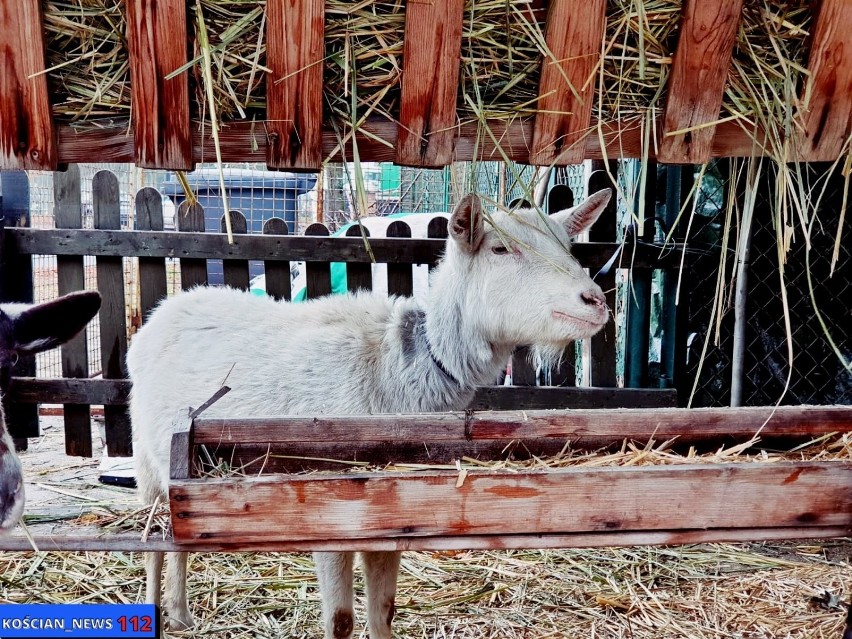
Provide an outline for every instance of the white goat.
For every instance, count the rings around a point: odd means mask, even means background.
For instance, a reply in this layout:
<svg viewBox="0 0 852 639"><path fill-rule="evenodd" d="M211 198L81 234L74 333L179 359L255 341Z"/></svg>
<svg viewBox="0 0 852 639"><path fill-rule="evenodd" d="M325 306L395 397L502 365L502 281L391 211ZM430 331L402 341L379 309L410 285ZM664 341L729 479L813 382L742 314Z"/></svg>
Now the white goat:
<svg viewBox="0 0 852 639"><path fill-rule="evenodd" d="M229 289L196 289L164 302L135 337L127 357L132 386L131 405L138 486L147 505L168 494L170 425L178 409L200 405L220 387L226 377L233 390L211 408L205 416L253 416L384 413L459 410L467 407L476 386L493 383L516 346L534 344L545 353L560 354L571 341L592 336L608 321L608 310L601 291L570 254L570 237L590 226L609 202L611 191L597 192L579 206L546 218L533 211L499 212L486 224L478 197L467 195L451 216L446 254L432 277L432 287L424 305L410 299L361 294L325 298L302 304L281 303ZM353 553L315 553L323 610L325 636L329 639L347 639L353 632ZM390 638L399 559L397 552L366 552L361 554L366 575L370 639ZM171 627L192 625L186 600L186 552L168 560L163 608ZM147 553L147 601L159 603L163 553Z"/></svg>
<svg viewBox="0 0 852 639"><path fill-rule="evenodd" d="M52 301L36 305L12 303L0 304L0 397L8 391L12 369L20 356L31 355L58 346L75 336L94 316L100 307L100 295L96 292L82 292L70 294ZM0 405L0 535L6 534L14 528L21 516L25 503L21 465L15 451L14 444L6 427L3 409Z"/></svg>

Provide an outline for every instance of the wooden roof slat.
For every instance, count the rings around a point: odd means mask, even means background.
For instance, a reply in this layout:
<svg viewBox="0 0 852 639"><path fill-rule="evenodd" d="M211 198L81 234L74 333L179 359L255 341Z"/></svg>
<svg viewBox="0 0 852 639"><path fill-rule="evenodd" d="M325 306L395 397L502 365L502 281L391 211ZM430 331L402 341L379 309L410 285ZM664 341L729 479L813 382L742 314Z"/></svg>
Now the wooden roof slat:
<svg viewBox="0 0 852 639"><path fill-rule="evenodd" d="M605 32L606 0L590 0L583 2L572 0L552 0L548 13L546 31L546 43L553 57L543 59L539 86L538 113L535 120L530 163L540 165L578 163L586 157L583 138L589 130L596 83L594 77Z"/></svg>
<svg viewBox="0 0 852 639"><path fill-rule="evenodd" d="M399 164L426 167L442 167L452 161L455 137L453 127L456 123L456 107L464 9L464 0L444 0L440 2L409 1L406 6L404 47L399 129L395 162Z"/></svg>
<svg viewBox="0 0 852 639"><path fill-rule="evenodd" d="M135 163L140 167L190 171L193 167L188 80L186 72L167 80L166 76L187 62L187 49L185 35L187 28L186 2L182 0L127 0L127 30L131 79L132 116L134 124Z"/></svg>
<svg viewBox="0 0 852 639"><path fill-rule="evenodd" d="M806 109L803 119L803 133L799 155L802 161L833 161L839 156L846 142L852 134L852 4L847 0L823 0L815 24L809 63L810 77L803 99Z"/></svg>
<svg viewBox="0 0 852 639"><path fill-rule="evenodd" d="M658 160L665 163L703 163L710 160L716 126L707 124L718 120L738 27L742 14L743 0L685 0L678 42L668 83L668 93ZM685 133L672 134L689 128Z"/></svg>
<svg viewBox="0 0 852 639"><path fill-rule="evenodd" d="M267 139L266 164L271 169L319 170L322 163L322 97L324 45L324 0L268 0L266 10L267 66L272 70L267 79Z"/></svg>
<svg viewBox="0 0 852 639"><path fill-rule="evenodd" d="M56 169L58 159L57 144L45 72L45 46L42 26L41 5L40 0L3 0L0 4L0 41L5 47L0 74L0 169Z"/></svg>
<svg viewBox="0 0 852 639"><path fill-rule="evenodd" d="M66 125L58 128L60 163L85 162L96 156L101 162L134 162L133 135L127 135L127 126L79 130ZM629 122L607 123L602 126L602 138L609 151L605 156L598 135L587 135L582 144L585 159L638 158L642 157L642 136L640 122ZM267 150L266 140L258 135L260 125L250 122L233 122L219 132L224 162L265 162ZM398 125L384 118L369 119L360 129L375 136L356 135L361 161L395 162ZM760 152L761 135L743 129L739 123L729 121L717 125L711 148L711 157L747 157ZM522 163L530 163L530 141L533 135L533 122L516 120L511 122L492 123L491 130L509 159ZM488 137L477 140L477 123L466 123L454 128L455 144L453 161L502 160L503 156ZM212 162L215 158L209 128L193 127L193 158L195 162ZM322 139L322 154L334 161L343 160L337 151L339 140L333 131L324 131ZM351 142L345 145L347 159L351 157ZM652 143L648 157L655 158L655 149ZM658 131L663 123L657 122ZM597 127L594 121L589 127Z"/></svg>

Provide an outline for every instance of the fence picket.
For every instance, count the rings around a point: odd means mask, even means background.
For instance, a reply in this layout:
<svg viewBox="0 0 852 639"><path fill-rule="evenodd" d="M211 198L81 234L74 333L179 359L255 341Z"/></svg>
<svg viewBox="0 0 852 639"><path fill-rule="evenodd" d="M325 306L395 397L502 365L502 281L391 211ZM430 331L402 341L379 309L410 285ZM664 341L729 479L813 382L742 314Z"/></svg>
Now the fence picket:
<svg viewBox="0 0 852 639"><path fill-rule="evenodd" d="M82 213L80 172L77 164L70 164L66 172L55 172L53 181L54 197L54 221L57 228L82 228ZM90 406L82 404L64 404L64 418L65 446L66 455L92 457L92 442ZM61 346L61 357L62 377L67 378L89 378L89 367L86 331ZM84 289L85 284L84 256L57 256L57 279L59 296Z"/></svg>
<svg viewBox="0 0 852 639"><path fill-rule="evenodd" d="M389 295L413 296L413 265L409 264L387 264L387 282ZM398 220L389 225L387 229L386 236L390 238L412 238L412 233L409 225L402 221Z"/></svg>
<svg viewBox="0 0 852 639"><path fill-rule="evenodd" d="M98 289L102 297L100 317L102 376L106 379L122 379L127 377L124 365L127 348L127 336L123 257L98 257L97 262ZM117 230L121 229L119 184L117 177L109 171L100 171L93 177L92 190L95 229ZM107 448L110 456L129 456L132 452L132 440L129 414L126 407L114 406L104 406Z"/></svg>
<svg viewBox="0 0 852 639"><path fill-rule="evenodd" d="M223 277L225 285L230 287L244 290L248 290L249 286L249 267L248 260L223 259ZM245 235L247 232L247 221L245 216L240 211L232 210L229 213L233 235ZM224 214L220 221L220 227L222 233L226 232L226 226Z"/></svg>
<svg viewBox="0 0 852 639"><path fill-rule="evenodd" d="M165 259L139 256L140 305L140 324L146 320L148 314L159 301L167 296L167 279ZM136 194L135 203L136 225L138 230L147 231L164 231L162 196L155 188L145 187Z"/></svg>
<svg viewBox="0 0 852 639"><path fill-rule="evenodd" d="M194 232L203 233L205 229L204 210L202 206L197 203L190 205L187 200L180 204L177 214L176 227L180 232ZM180 262L181 274L181 287L185 290L197 286L207 284L207 267L206 260L194 258L182 258Z"/></svg>
<svg viewBox="0 0 852 639"><path fill-rule="evenodd" d="M264 262L265 281L267 294L278 300L290 300L292 295L291 286L290 263L286 262L269 260ZM289 230L286 221L281 218L270 218L263 224L263 235L289 235Z"/></svg>
<svg viewBox="0 0 852 639"><path fill-rule="evenodd" d="M306 276L306 290L307 298L311 299L331 294L332 290L331 283L331 271L329 262L311 262L305 262ZM329 236L329 231L323 224L317 223L313 223L306 228L304 236L318 236L325 237Z"/></svg>
<svg viewBox="0 0 852 639"><path fill-rule="evenodd" d="M615 387L617 383L616 366L617 351L615 319L605 325L603 329L591 339L589 348L590 362L591 385L598 387ZM612 242L616 240L617 226L617 198L614 193L607 208L589 231L589 240L596 242ZM604 293L608 307L614 312L616 305L616 270L613 266L607 273L598 276L594 271L590 273ZM597 169L590 175L587 191L590 194L602 189L614 187L605 167L605 163L601 162L592 166ZM612 175L617 175L616 170L612 170Z"/></svg>
<svg viewBox="0 0 852 639"><path fill-rule="evenodd" d="M368 262L349 262L346 264L347 278L347 289L351 292L361 289L364 290L372 290L372 265ZM345 233L346 237L362 237L362 230L360 225L356 223L349 228ZM363 235L369 238L370 234L368 229L364 226L363 231Z"/></svg>

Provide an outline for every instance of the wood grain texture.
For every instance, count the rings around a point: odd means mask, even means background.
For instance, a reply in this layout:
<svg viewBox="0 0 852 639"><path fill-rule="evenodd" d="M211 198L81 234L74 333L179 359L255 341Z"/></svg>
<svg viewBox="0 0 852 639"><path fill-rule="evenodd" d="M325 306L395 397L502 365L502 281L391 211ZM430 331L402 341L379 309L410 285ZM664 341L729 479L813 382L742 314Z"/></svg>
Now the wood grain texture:
<svg viewBox="0 0 852 639"><path fill-rule="evenodd" d="M326 261L349 262L366 262L370 260L363 241L358 238L330 238L326 228L321 235L314 235L311 224L305 232L305 236L278 236L248 235L234 238L234 244L228 244L226 235L209 233L153 233L126 231L108 232L94 230L6 229L9 247L23 255L53 254L60 255L133 256L142 254L153 257L180 257L183 264L186 260L221 259L238 259L322 262ZM432 239L412 239L404 242L383 238L372 238L369 244L378 263L436 264L443 253L445 242ZM639 243L631 251L631 269L665 268L678 266L683 245L675 245L663 253L660 245ZM572 244L572 253L584 267L600 269L620 244L600 242ZM189 223L183 203L179 210L179 228L186 229ZM446 228L446 219L438 218L436 227Z"/></svg>
<svg viewBox="0 0 852 639"><path fill-rule="evenodd" d="M159 301L167 297L167 279L165 259L161 257L139 256L140 305L140 320L144 321ZM136 228L141 231L163 231L164 227L162 197L156 189L149 187L145 187L136 193L135 204L135 210Z"/></svg>
<svg viewBox="0 0 852 639"><path fill-rule="evenodd" d="M186 241L195 242L204 237L205 228L204 209L199 203L191 204L186 200L180 204L176 213L176 227ZM181 286L183 290L207 284L208 275L206 261L199 256L179 255L173 253L165 256L176 257L181 257L180 264L181 272ZM158 254L146 249L144 253L151 256ZM227 244L227 236L222 234L223 241ZM221 257L222 254L210 257Z"/></svg>
<svg viewBox="0 0 852 639"><path fill-rule="evenodd" d="M97 270L98 290L102 297L102 304L99 312L101 353L101 372L104 379L122 379L126 378L125 359L127 348L127 326L126 322L123 257L104 257L97 258ZM93 177L92 188L94 222L96 229L115 230L121 229L120 208L120 191L117 177L109 171L100 171ZM104 413L107 445L110 456L128 456L132 454L132 438L129 414L126 406L104 406Z"/></svg>
<svg viewBox="0 0 852 639"><path fill-rule="evenodd" d="M54 204L54 223L57 228L82 228L82 198L79 166L75 164L69 166L65 172L55 172L53 176ZM64 404L63 414L65 437L65 451L67 455L92 457L92 443L90 407L86 401L78 404ZM61 364L63 378L89 378L88 346L86 331L82 332L61 346ZM83 256L57 256L57 291L59 296L85 289L84 262Z"/></svg>
<svg viewBox="0 0 852 639"><path fill-rule="evenodd" d="M411 265L393 264L387 265L387 276L388 294L409 297L413 295L413 273ZM411 230L408 224L400 220L391 223L386 230L386 237L391 238L400 238L411 239Z"/></svg>
<svg viewBox="0 0 852 639"><path fill-rule="evenodd" d="M41 4L40 0L7 0L0 3L0 88L0 169L37 169L52 170L57 168L58 156L56 135L48 92L44 53L45 49L44 34L42 27Z"/></svg>
<svg viewBox="0 0 852 639"><path fill-rule="evenodd" d="M347 282L347 290L353 292L360 290L372 291L372 265L368 262L351 262L346 264ZM359 238L364 241L361 228L357 223L346 230L345 236ZM370 234L368 229L364 226L363 233L369 240Z"/></svg>
<svg viewBox="0 0 852 639"><path fill-rule="evenodd" d="M406 6L403 60L398 138L396 148L396 164L438 168L449 164L453 158L454 127L456 123L456 106L459 80L464 0L410 0Z"/></svg>
<svg viewBox="0 0 852 639"><path fill-rule="evenodd" d="M605 31L606 0L588 0L584 2L569 0L550 0L545 37L548 48L553 56L543 56L535 122L529 163L540 165L580 163L586 156L586 143L584 139L590 130L591 115L596 83L595 75Z"/></svg>
<svg viewBox="0 0 852 639"><path fill-rule="evenodd" d="M322 162L322 96L324 41L324 0L267 0L266 21L267 65L271 71L267 79L267 139L266 162L270 169L320 170Z"/></svg>
<svg viewBox="0 0 852 639"><path fill-rule="evenodd" d="M480 535L331 540L293 540L273 542L249 542L227 543L221 540L197 542L187 545L173 539L152 535L143 543L138 533L103 534L100 528L87 535L78 528L66 534L33 532L33 539L41 551L75 551L150 552L154 551L243 552L372 551L436 551L459 550L580 548L669 545L740 541L747 542L843 537L851 534L847 526L811 526L776 528L737 528L700 530L620 531L547 535L529 534L484 536ZM32 551L32 545L28 539L20 535L0 537L0 551ZM31 531L36 527L30 524Z"/></svg>
<svg viewBox="0 0 852 639"><path fill-rule="evenodd" d="M133 140L126 125L81 131L63 125L59 127L59 162L88 162L94 155L104 162L134 162ZM584 159L642 158L642 132L639 120L624 120L614 124L602 124L602 136L590 135L584 139ZM259 135L255 123L233 122L222 128L220 134L223 162L262 162L266 161L267 143L265 136ZM361 161L392 162L396 159L397 125L384 118L367 119L356 135ZM761 131L746 130L741 123L725 122L717 125L711 151L712 157L747 157L764 152L765 138ZM489 127L499 141L502 151L510 160L529 164L533 125L532 119L519 119L508 122L489 122ZM490 138L478 136L476 123L463 123L455 128L454 161L502 161L503 157ZM193 126L193 158L195 162L210 162L216 156L208 128ZM322 137L322 155L330 161L343 161L352 157L352 143L347 141L342 152L338 148L339 140L333 131L325 130ZM654 159L657 146L651 143L648 156ZM655 131L662 131L662 120L656 123ZM602 151L601 138L607 152ZM598 127L593 121L590 127Z"/></svg>
<svg viewBox="0 0 852 639"><path fill-rule="evenodd" d="M243 290L248 290L250 277L249 274L249 265L247 260L237 259L227 259L223 261L223 278L226 286ZM233 210L229 212L232 231L234 235L247 235L248 227L245 215L239 211ZM226 224L224 214L220 221L220 232L226 233Z"/></svg>
<svg viewBox="0 0 852 639"><path fill-rule="evenodd" d="M265 283L267 294L277 300L291 300L291 274L289 262L266 260L264 264ZM285 236L289 234L288 227L286 221L280 218L270 218L263 224L263 234Z"/></svg>
<svg viewBox="0 0 852 639"><path fill-rule="evenodd" d="M134 133L135 164L142 167L178 170L190 170L194 167L190 115L188 75L184 72L170 79L165 77L187 62L187 21L185 0L128 0L126 4L132 110Z"/></svg>
<svg viewBox="0 0 852 639"><path fill-rule="evenodd" d="M725 83L730 65L737 32L742 16L743 0L685 0L678 41L668 82L667 99L658 158L660 162L690 164L705 163L711 158L715 126L704 126L719 118ZM672 134L685 129L691 129L684 133Z"/></svg>
<svg viewBox="0 0 852 639"><path fill-rule="evenodd" d="M457 471L429 471L421 473L375 473L322 476L281 476L204 480L172 481L169 493L175 539L186 542L220 540L239 541L309 540L439 536L590 533L618 530L637 532L682 529L831 526L852 528L852 463L732 464L681 466L623 467L506 473L471 471L459 487Z"/></svg>
<svg viewBox="0 0 852 639"><path fill-rule="evenodd" d="M555 438L573 441L583 445L589 442L618 442L625 438L666 440L675 437L697 441L718 437L749 438L759 432L761 437L809 435L852 431L852 407L792 407L762 407L711 409L658 408L610 410L603 420L600 411L592 409L564 410L521 410L397 415L290 417L271 418L197 419L195 427L196 442L211 444L253 443L386 441L401 440L422 441Z"/></svg>
<svg viewBox="0 0 852 639"><path fill-rule="evenodd" d="M805 106L802 121L804 133L801 138L798 153L800 161L833 161L837 159L852 134L852 4L846 0L822 0L816 20L809 62L810 75L803 99Z"/></svg>
<svg viewBox="0 0 852 639"><path fill-rule="evenodd" d="M306 294L308 299L311 299L331 294L332 290L330 265L327 261L319 262L310 261L305 263L306 275ZM328 238L330 232L323 224L315 223L308 226L305 231L305 237L313 236L323 238ZM357 242L362 249L363 247L363 241L350 239L349 242Z"/></svg>
<svg viewBox="0 0 852 639"><path fill-rule="evenodd" d="M191 472L191 452L194 446L192 424L191 409L184 409L177 413L172 423L170 447L170 479L175 480L184 480L189 479Z"/></svg>

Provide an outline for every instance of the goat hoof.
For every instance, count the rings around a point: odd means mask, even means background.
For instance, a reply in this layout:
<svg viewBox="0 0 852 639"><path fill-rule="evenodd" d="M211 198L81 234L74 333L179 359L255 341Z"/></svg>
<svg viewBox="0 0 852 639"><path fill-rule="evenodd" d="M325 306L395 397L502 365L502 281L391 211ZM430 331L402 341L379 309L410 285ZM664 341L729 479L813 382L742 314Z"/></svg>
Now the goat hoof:
<svg viewBox="0 0 852 639"><path fill-rule="evenodd" d="M192 629L194 626L194 619L188 610L171 610L166 612L164 616L165 622L165 629L168 631L182 631Z"/></svg>

